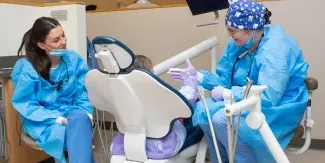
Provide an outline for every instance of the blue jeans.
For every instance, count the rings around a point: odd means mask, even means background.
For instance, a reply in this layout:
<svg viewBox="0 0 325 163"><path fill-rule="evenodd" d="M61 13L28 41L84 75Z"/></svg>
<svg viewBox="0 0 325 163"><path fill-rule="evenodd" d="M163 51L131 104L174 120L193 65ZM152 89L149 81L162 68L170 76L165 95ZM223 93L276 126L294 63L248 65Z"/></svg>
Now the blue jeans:
<svg viewBox="0 0 325 163"><path fill-rule="evenodd" d="M229 162L228 157L228 141L227 128L227 124L225 114L223 109L222 109L218 111L212 116L212 121L217 141L218 147L221 157L223 163L225 163ZM257 163L256 157L254 152L250 146L242 142L239 136L238 137L234 163ZM211 131L208 124L201 124L200 126L203 131L204 131L207 141L210 154L210 158L213 163L218 163L218 161L212 138Z"/></svg>
<svg viewBox="0 0 325 163"><path fill-rule="evenodd" d="M68 120L68 123L66 127L66 131L65 142L69 157L69 163L95 163L92 150L92 123L86 112L76 109L71 111L65 116Z"/></svg>

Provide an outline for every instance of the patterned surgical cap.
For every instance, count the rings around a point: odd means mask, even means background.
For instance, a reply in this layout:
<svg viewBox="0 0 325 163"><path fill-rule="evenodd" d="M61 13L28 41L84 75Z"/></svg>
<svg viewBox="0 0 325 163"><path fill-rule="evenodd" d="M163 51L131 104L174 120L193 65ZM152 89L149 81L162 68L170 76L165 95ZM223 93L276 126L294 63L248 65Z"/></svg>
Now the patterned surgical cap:
<svg viewBox="0 0 325 163"><path fill-rule="evenodd" d="M262 3L257 2L253 2L250 0L237 0L230 5L228 9L225 21L226 25L237 29L250 30L258 30L263 28L265 24L270 24L270 22L265 22L264 16L266 12L266 9Z"/></svg>

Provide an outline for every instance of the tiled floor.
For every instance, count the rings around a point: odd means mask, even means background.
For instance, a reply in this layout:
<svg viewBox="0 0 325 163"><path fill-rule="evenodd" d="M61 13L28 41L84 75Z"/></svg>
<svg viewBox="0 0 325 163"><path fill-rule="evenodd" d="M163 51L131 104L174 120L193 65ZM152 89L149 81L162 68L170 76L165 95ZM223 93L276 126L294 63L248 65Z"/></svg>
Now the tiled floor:
<svg viewBox="0 0 325 163"><path fill-rule="evenodd" d="M325 151L310 150L305 153L301 155L297 156L288 156L290 161L290 162L295 163L325 163Z"/></svg>
<svg viewBox="0 0 325 163"><path fill-rule="evenodd" d="M110 131L106 131L106 134L104 130L101 130L101 133L103 142L100 141L100 137L98 132L95 133L94 138L94 142L93 142L95 146L94 153L96 161L96 163L110 163L107 161L105 161L111 157L110 154L110 150L109 150L111 142L112 142L112 133L114 137L116 133L116 132L111 133ZM103 146L105 147L107 154L108 152L108 156L106 159L105 151L103 147ZM106 136L104 135L107 135L107 139L105 139Z"/></svg>
<svg viewBox="0 0 325 163"><path fill-rule="evenodd" d="M302 155L296 156L288 156L291 163L325 163L325 151L322 151L310 150L308 151ZM94 137L94 143L95 147L94 151L96 160L96 163L110 163L106 161L105 160L105 156L104 151L102 147L98 132L97 131ZM107 144L106 146L108 154L109 152L109 145L111 141L112 134L108 131L107 130L106 134L108 138L107 140ZM103 137L104 141L104 144L106 144L105 139L105 134L103 130L102 132ZM110 155L107 157L110 158Z"/></svg>

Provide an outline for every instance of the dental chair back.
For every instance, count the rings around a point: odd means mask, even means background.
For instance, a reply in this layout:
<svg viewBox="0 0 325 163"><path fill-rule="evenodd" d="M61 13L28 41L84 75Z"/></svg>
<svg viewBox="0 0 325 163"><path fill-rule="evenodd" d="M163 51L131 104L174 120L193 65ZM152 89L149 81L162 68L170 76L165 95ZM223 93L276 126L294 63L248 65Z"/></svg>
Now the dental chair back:
<svg viewBox="0 0 325 163"><path fill-rule="evenodd" d="M132 51L116 39L109 37L96 37L93 41L96 48L100 50L96 56L104 66L105 70L94 69L87 74L85 82L90 100L95 107L100 110L106 111L112 114L115 118L118 130L125 135L124 140L125 160L143 162L147 161L145 141L146 137L153 138L161 138L167 135L170 131L175 120L182 118L187 118L191 116L191 112L190 105L185 98L176 90L150 72L143 70L135 69L130 72L122 72L130 67L134 62L135 57Z"/></svg>

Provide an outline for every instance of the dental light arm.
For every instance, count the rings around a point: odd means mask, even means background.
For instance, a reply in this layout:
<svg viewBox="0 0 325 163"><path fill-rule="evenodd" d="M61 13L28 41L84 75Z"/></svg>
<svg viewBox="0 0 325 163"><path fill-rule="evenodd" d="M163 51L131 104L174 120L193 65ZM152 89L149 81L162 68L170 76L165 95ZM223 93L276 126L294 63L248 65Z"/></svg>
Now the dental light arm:
<svg viewBox="0 0 325 163"><path fill-rule="evenodd" d="M176 67L182 64L187 60L185 59L192 59L198 56L199 56L205 52L211 50L211 57L213 57L211 61L212 68L213 72L215 69L216 57L215 48L218 44L217 37L212 37L208 39L184 51L160 63L154 66L154 74L158 76L159 76L166 72L171 68Z"/></svg>
<svg viewBox="0 0 325 163"><path fill-rule="evenodd" d="M236 114L239 113L244 110L251 110L246 119L246 122L249 127L254 130L259 130L260 133L267 145L276 161L277 162L285 163L289 163L289 161L280 145L271 130L265 119L264 115L261 111L261 96L262 92L268 87L261 85L257 86L252 86L249 90L248 88L245 92L248 90L247 98L237 103L231 104L232 105L227 105L225 109L225 113L227 117L231 117Z"/></svg>

